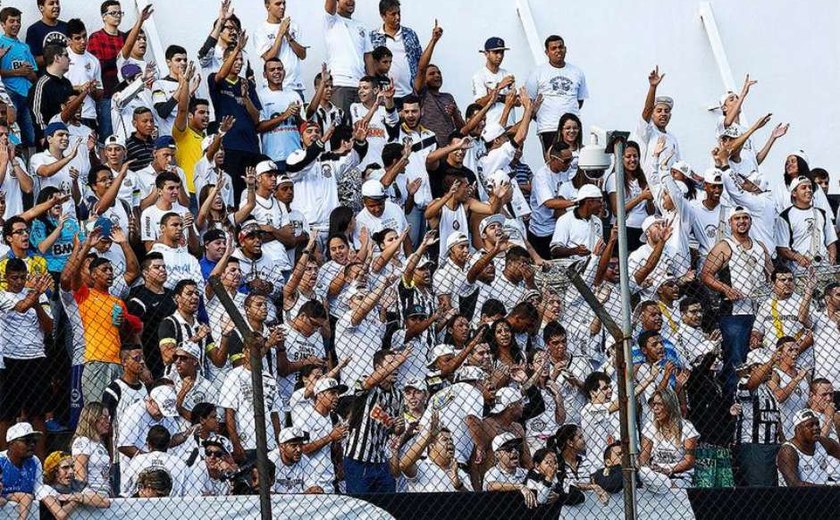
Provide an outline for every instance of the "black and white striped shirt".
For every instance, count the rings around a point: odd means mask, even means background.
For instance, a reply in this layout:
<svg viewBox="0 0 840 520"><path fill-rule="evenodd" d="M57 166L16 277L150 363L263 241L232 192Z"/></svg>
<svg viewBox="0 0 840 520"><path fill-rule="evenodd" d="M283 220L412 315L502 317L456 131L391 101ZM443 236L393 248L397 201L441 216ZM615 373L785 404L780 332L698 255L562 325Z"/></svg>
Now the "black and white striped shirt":
<svg viewBox="0 0 840 520"><path fill-rule="evenodd" d="M402 407L403 395L402 391L396 387L387 389L377 386L367 391L357 387L355 395L356 399L351 411L349 436L345 444L345 456L356 461L368 463L387 463L387 446L390 429L381 422L373 418L371 413L376 404L393 419L397 419L400 415Z"/></svg>
<svg viewBox="0 0 840 520"><path fill-rule="evenodd" d="M778 402L766 383L763 383L751 392L746 385L748 378L744 377L739 381L735 401L742 405L742 411L737 419L735 437L735 443L740 444L748 443L757 444L774 444L780 442L781 417Z"/></svg>

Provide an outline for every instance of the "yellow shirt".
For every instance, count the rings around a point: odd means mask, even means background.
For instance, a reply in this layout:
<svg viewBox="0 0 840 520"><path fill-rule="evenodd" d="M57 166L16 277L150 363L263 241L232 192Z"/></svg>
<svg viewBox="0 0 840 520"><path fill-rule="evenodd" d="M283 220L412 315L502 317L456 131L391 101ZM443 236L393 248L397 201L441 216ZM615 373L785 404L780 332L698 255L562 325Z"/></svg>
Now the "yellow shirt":
<svg viewBox="0 0 840 520"><path fill-rule="evenodd" d="M37 254L33 254L22 259L26 265L28 274L44 274L48 272L46 259L42 256ZM5 276L6 265L9 259L12 258L13 253L10 250L9 253L0 257L0 290L6 290L7 286Z"/></svg>
<svg viewBox="0 0 840 520"><path fill-rule="evenodd" d="M195 193L194 174L195 167L202 155L202 149L201 147L204 135L195 131L187 124L186 129L182 132L173 126L172 131L172 136L176 144L176 151L175 156L177 165L184 171L187 180L187 184L186 188L189 193Z"/></svg>

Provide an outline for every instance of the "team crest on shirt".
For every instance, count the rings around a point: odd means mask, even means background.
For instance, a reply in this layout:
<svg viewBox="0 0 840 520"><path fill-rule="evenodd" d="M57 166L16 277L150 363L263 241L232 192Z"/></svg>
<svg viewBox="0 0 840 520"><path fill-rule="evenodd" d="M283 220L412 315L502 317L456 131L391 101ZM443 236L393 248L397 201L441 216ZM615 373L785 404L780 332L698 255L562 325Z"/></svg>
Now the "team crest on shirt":
<svg viewBox="0 0 840 520"><path fill-rule="evenodd" d="M805 219L806 231L807 234L811 234L813 231L815 224L815 220L812 216L811 218L807 218Z"/></svg>
<svg viewBox="0 0 840 520"><path fill-rule="evenodd" d="M322 164L322 175L326 178L331 178L332 176L332 165L328 164Z"/></svg>
<svg viewBox="0 0 840 520"><path fill-rule="evenodd" d="M67 38L62 32L54 31L47 34L44 39L43 46L45 47L52 44L58 45L66 47L68 42Z"/></svg>
<svg viewBox="0 0 840 520"><path fill-rule="evenodd" d="M707 237L707 238L712 239L716 237L718 228L716 225L707 225L704 230Z"/></svg>
<svg viewBox="0 0 840 520"><path fill-rule="evenodd" d="M460 222L457 220L455 220L452 226L455 231L459 230L461 226L460 227Z"/></svg>
<svg viewBox="0 0 840 520"><path fill-rule="evenodd" d="M564 76L557 76L553 78L549 82L553 92L567 92L571 90L572 86L572 81Z"/></svg>

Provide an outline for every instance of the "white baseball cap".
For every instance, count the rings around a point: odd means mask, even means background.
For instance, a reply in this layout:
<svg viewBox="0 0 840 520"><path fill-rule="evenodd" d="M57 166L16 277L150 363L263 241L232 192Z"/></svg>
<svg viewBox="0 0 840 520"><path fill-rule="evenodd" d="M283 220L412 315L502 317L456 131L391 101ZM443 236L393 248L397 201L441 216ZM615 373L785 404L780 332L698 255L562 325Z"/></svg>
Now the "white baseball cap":
<svg viewBox="0 0 840 520"><path fill-rule="evenodd" d="M383 186L379 180L366 180L362 185L361 191L362 197L377 199L384 199L386 195Z"/></svg>
<svg viewBox="0 0 840 520"><path fill-rule="evenodd" d="M788 153L786 157L792 155L800 158L806 162L806 163L810 163L808 155L803 150L799 149L792 151Z"/></svg>
<svg viewBox="0 0 840 520"><path fill-rule="evenodd" d="M806 183L811 183L811 181L808 177L802 176L797 176L791 183L789 188L791 193L799 186Z"/></svg>
<svg viewBox="0 0 840 520"><path fill-rule="evenodd" d="M456 244L464 243L469 241L467 236L462 232L455 232L448 235L446 242L445 247L447 254Z"/></svg>
<svg viewBox="0 0 840 520"><path fill-rule="evenodd" d="M335 389L339 394L344 394L348 390L348 386L338 383L337 379L331 378L320 378L316 383L314 387L314 394L316 395L322 392Z"/></svg>
<svg viewBox="0 0 840 520"><path fill-rule="evenodd" d="M735 216L743 214L748 216L752 219L752 215L751 213L746 207L742 206L736 206L731 212L729 215L729 219Z"/></svg>
<svg viewBox="0 0 840 520"><path fill-rule="evenodd" d="M725 105L725 103L731 95L735 94L737 95L735 92L730 90L721 95L719 99L719 104L722 109L724 105Z"/></svg>
<svg viewBox="0 0 840 520"><path fill-rule="evenodd" d="M723 185L723 177L724 173L720 169L713 167L711 167L704 172L703 179L704 183L715 185Z"/></svg>
<svg viewBox="0 0 840 520"><path fill-rule="evenodd" d="M34 430L31 424L27 422L21 422L15 424L8 429L6 435L6 443L9 443L15 440L25 438L32 435L37 436L43 435L42 432Z"/></svg>
<svg viewBox="0 0 840 520"><path fill-rule="evenodd" d="M481 134L482 139L486 142L489 143L493 141L505 133L505 128L500 125L499 123L490 121L486 124L484 129Z"/></svg>
<svg viewBox="0 0 840 520"><path fill-rule="evenodd" d="M479 227L479 234L482 235L488 226L494 223L497 223L504 226L505 222L505 217L502 215L497 213L486 217L480 222Z"/></svg>
<svg viewBox="0 0 840 520"><path fill-rule="evenodd" d="M413 388L424 392L428 392L428 385L423 379L419 378L411 378L405 383L404 388Z"/></svg>
<svg viewBox="0 0 840 520"><path fill-rule="evenodd" d="M498 414L504 411L506 408L523 400L521 393L516 389L509 387L503 387L496 392L494 405L490 412L492 414Z"/></svg>
<svg viewBox="0 0 840 520"><path fill-rule="evenodd" d="M746 361L737 367L737 370L742 370L750 367L754 365L762 365L768 362L772 358L772 354L768 349L761 347L749 351L746 358Z"/></svg>
<svg viewBox="0 0 840 520"><path fill-rule="evenodd" d="M514 434L509 432L505 432L495 436L492 442L492 448L494 452L498 450L507 444L517 442L521 442L522 439L518 437Z"/></svg>
<svg viewBox="0 0 840 520"><path fill-rule="evenodd" d="M455 347L449 344L440 344L434 347L429 363L427 364L427 368L432 369L436 369L436 361L440 358L447 355L456 355Z"/></svg>
<svg viewBox="0 0 840 520"><path fill-rule="evenodd" d="M603 197L603 194L600 189L596 186L592 184L585 184L579 189L575 198L575 202L579 202L583 200L592 198L599 199Z"/></svg>
<svg viewBox="0 0 840 520"><path fill-rule="evenodd" d="M487 375L485 371L478 366L470 365L464 365L456 372L455 377L456 382L479 381L483 380Z"/></svg>
<svg viewBox="0 0 840 520"><path fill-rule="evenodd" d="M671 169L676 170L680 172L686 176L690 176L691 172L691 168L690 164L685 161L680 160L672 164Z"/></svg>
<svg viewBox="0 0 840 520"><path fill-rule="evenodd" d="M661 220L661 218L653 215L649 215L643 220L641 227L642 232L641 241L646 243L646 234L649 228L657 222Z"/></svg>
<svg viewBox="0 0 840 520"><path fill-rule="evenodd" d="M305 442L309 440L309 434L300 428L291 427L287 428L283 428L278 436L277 443L282 444L290 442Z"/></svg>
<svg viewBox="0 0 840 520"><path fill-rule="evenodd" d="M111 135L106 138L104 144L105 146L114 145L123 147L125 150L126 146L125 140L121 136L117 135Z"/></svg>
<svg viewBox="0 0 840 520"><path fill-rule="evenodd" d="M802 409L796 412L794 416L793 421L794 428L805 422L806 422L812 419L816 420L819 425L820 421L820 418L813 410L805 408L807 409Z"/></svg>
<svg viewBox="0 0 840 520"><path fill-rule="evenodd" d="M186 354L191 356L197 360L201 359L201 351L199 345L193 342L189 341L184 341L176 347L175 353L177 354L179 350L180 351Z"/></svg>
<svg viewBox="0 0 840 520"><path fill-rule="evenodd" d="M261 174L273 172L277 173L277 167L274 162L269 160L264 160L266 161L262 161L256 165L255 172L257 176L261 175Z"/></svg>
<svg viewBox="0 0 840 520"><path fill-rule="evenodd" d="M176 406L177 395L174 388L168 385L163 385L155 388L149 393L149 398L157 404L162 414L166 417L175 417L179 415Z"/></svg>

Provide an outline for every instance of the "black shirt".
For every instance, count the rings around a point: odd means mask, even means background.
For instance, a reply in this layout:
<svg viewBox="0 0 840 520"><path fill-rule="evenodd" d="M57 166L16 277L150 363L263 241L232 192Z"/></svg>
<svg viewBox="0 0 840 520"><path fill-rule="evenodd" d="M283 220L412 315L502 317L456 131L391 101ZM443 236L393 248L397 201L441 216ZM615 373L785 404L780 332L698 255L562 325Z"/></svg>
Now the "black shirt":
<svg viewBox="0 0 840 520"><path fill-rule="evenodd" d="M476 182L476 176L472 170L463 166L458 167L452 166L443 158L434 170L428 170L431 191L434 198L442 197L445 193L443 187L443 180L446 175L453 175L465 178L469 185Z"/></svg>
<svg viewBox="0 0 840 520"><path fill-rule="evenodd" d="M142 140L133 133L126 141L126 149L127 155L126 160L132 160L132 171L138 171L146 167L153 161L154 141L151 137L147 140Z"/></svg>
<svg viewBox="0 0 840 520"><path fill-rule="evenodd" d="M66 77L59 77L46 72L36 83L34 88L30 90L30 105L38 126L42 131L53 117L61 112L61 104L67 101L68 98L74 94L73 85Z"/></svg>
<svg viewBox="0 0 840 520"><path fill-rule="evenodd" d="M144 325L141 337L146 364L155 379L162 376L164 367L160 352L158 328L162 321L177 310L172 291L164 288L164 293L160 294L153 292L144 286L137 286L130 291L127 306L129 313L138 317Z"/></svg>

